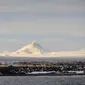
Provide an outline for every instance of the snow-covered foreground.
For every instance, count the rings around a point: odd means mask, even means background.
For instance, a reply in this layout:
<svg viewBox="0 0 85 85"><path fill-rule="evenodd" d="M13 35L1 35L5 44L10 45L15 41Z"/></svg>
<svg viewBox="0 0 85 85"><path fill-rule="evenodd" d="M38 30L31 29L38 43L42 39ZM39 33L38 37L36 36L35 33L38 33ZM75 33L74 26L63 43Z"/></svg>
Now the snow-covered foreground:
<svg viewBox="0 0 85 85"><path fill-rule="evenodd" d="M14 77L10 76L1 76L0 79L0 85L85 85L85 76L12 76Z"/></svg>

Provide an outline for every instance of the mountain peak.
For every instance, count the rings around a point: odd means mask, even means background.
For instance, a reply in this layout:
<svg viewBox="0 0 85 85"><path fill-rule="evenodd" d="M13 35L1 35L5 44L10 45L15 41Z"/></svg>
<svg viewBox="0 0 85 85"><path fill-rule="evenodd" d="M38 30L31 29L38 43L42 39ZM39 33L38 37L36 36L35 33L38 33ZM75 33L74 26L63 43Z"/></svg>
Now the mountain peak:
<svg viewBox="0 0 85 85"><path fill-rule="evenodd" d="M18 54L42 54L44 51L43 47L34 40L32 43L27 45L20 49L13 53Z"/></svg>
<svg viewBox="0 0 85 85"><path fill-rule="evenodd" d="M35 39L33 42L32 40L32 46L35 42L36 43Z"/></svg>

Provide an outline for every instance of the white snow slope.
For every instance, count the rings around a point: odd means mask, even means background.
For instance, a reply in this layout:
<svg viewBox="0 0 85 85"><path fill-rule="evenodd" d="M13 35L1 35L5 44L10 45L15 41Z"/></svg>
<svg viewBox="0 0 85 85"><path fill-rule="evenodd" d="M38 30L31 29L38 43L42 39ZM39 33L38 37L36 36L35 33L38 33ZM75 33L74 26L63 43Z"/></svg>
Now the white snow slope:
<svg viewBox="0 0 85 85"><path fill-rule="evenodd" d="M6 52L0 53L0 56L8 56L21 57L62 57L73 56L77 57L76 56L78 57L79 56L85 56L85 50L73 51L66 51L54 52L45 51L47 50L45 49L40 45L34 41L32 43L27 45L24 47L20 49L15 52L9 53L11 52Z"/></svg>

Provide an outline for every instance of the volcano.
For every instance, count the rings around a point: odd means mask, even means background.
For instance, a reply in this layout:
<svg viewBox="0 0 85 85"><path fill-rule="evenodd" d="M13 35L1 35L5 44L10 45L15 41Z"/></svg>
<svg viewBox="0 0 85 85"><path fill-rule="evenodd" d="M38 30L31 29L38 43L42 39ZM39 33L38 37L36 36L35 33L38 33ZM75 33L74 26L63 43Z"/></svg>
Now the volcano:
<svg viewBox="0 0 85 85"><path fill-rule="evenodd" d="M39 44L35 41L31 42L33 43L27 45L20 49L15 52L14 52L11 54L21 55L34 54L42 54L47 51L46 50L45 48L44 48Z"/></svg>
<svg viewBox="0 0 85 85"><path fill-rule="evenodd" d="M53 52L49 52L49 50L48 50L43 47L38 43L35 41L33 41L33 42L21 48L14 52L10 52L0 53L0 56L9 56L14 57L12 56L17 57L70 57L68 56L72 57L70 56L76 57L80 56L78 57L83 56L85 56L85 50L80 50L66 51Z"/></svg>

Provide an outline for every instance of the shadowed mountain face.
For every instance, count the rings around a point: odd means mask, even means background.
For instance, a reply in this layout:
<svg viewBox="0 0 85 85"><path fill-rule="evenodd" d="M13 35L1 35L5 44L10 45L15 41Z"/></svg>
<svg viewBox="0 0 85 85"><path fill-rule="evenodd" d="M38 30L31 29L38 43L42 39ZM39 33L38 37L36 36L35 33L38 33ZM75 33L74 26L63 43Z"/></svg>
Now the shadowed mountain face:
<svg viewBox="0 0 85 85"><path fill-rule="evenodd" d="M33 47L34 48L35 48L41 52L42 54L44 51L44 50L42 46L35 42L32 43Z"/></svg>

